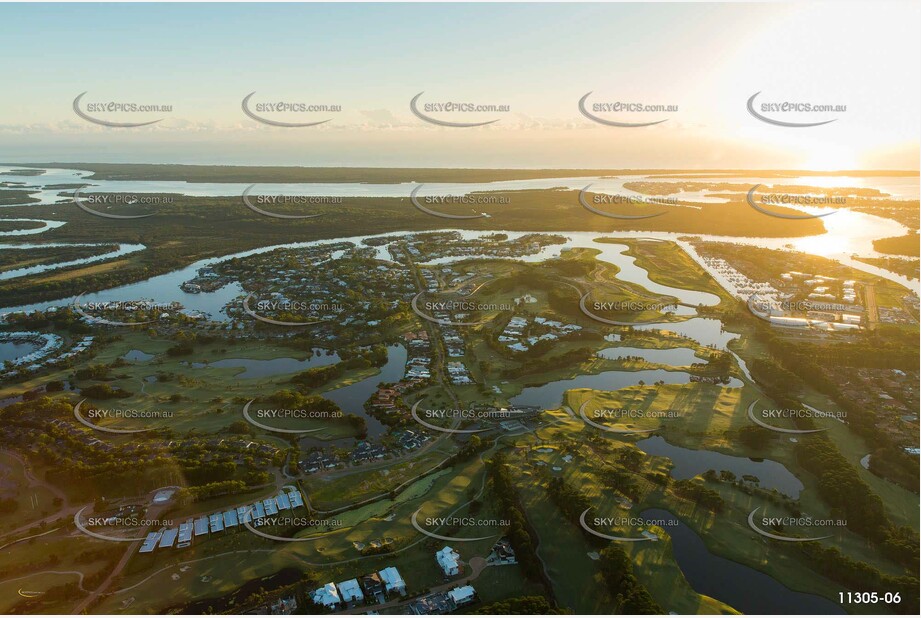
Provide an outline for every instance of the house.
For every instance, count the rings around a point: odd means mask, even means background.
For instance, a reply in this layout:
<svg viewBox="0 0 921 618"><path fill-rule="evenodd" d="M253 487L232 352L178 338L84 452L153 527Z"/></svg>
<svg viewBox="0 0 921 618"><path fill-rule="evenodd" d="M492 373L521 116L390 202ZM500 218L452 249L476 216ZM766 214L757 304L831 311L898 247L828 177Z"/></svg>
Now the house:
<svg viewBox="0 0 921 618"><path fill-rule="evenodd" d="M340 602L339 594L334 583L332 582L326 584L321 588L313 592L312 599L314 603L325 606L329 609L332 609L338 606Z"/></svg>
<svg viewBox="0 0 921 618"><path fill-rule="evenodd" d="M446 546L441 550L435 553L436 560L446 576L454 576L459 574L459 563L460 555L448 546Z"/></svg>
<svg viewBox="0 0 921 618"><path fill-rule="evenodd" d="M450 597L444 592L436 593L420 597L409 604L410 611L415 615L438 615L447 614L457 608L451 603Z"/></svg>
<svg viewBox="0 0 921 618"><path fill-rule="evenodd" d="M397 568L390 566L392 567L387 567L379 572L380 577L384 584L385 589L388 594L392 594L395 593L401 596L406 596L406 585Z"/></svg>
<svg viewBox="0 0 921 618"><path fill-rule="evenodd" d="M493 562L497 564L517 564L515 553L508 539L502 538L493 546L492 551L488 559L489 562Z"/></svg>
<svg viewBox="0 0 921 618"><path fill-rule="evenodd" d="M269 613L272 615L291 615L297 608L297 601L293 596L288 598L283 598L272 602L269 606Z"/></svg>
<svg viewBox="0 0 921 618"><path fill-rule="evenodd" d="M344 603L359 602L364 601L364 595L358 583L357 579L351 579L338 584L338 587L341 598Z"/></svg>
<svg viewBox="0 0 921 618"><path fill-rule="evenodd" d="M448 595L457 607L473 602L475 600L476 592L472 586L467 585L452 589L448 593Z"/></svg>
<svg viewBox="0 0 921 618"><path fill-rule="evenodd" d="M361 586L366 594L370 597L374 598L379 602L384 602L384 584L381 577L376 573L371 574L362 576L361 581Z"/></svg>

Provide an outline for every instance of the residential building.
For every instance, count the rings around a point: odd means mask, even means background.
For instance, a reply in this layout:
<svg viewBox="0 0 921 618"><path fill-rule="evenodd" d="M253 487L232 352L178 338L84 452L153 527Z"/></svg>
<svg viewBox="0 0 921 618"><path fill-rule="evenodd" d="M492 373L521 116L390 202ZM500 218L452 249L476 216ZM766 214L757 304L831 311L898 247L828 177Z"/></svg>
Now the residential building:
<svg viewBox="0 0 921 618"><path fill-rule="evenodd" d="M460 555L448 546L446 546L441 550L435 553L436 560L446 576L454 576L459 574L459 565Z"/></svg>
<svg viewBox="0 0 921 618"><path fill-rule="evenodd" d="M336 608L340 603L340 597L335 584L332 582L326 584L321 588L314 591L312 598L313 602L317 604L322 605L330 609Z"/></svg>
<svg viewBox="0 0 921 618"><path fill-rule="evenodd" d="M346 603L361 602L364 600L364 595L358 583L357 579L352 579L337 584L342 602Z"/></svg>
<svg viewBox="0 0 921 618"><path fill-rule="evenodd" d="M391 566L384 569L379 572L380 577L383 582L385 589L388 594L393 594L395 593L401 596L406 596L406 584L396 567Z"/></svg>

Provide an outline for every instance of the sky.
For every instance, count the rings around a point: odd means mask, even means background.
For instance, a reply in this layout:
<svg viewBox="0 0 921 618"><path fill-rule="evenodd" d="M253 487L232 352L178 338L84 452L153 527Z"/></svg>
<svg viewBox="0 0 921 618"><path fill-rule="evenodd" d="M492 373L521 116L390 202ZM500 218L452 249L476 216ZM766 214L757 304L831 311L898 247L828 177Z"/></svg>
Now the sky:
<svg viewBox="0 0 921 618"><path fill-rule="evenodd" d="M0 4L0 52L3 80L0 90L0 161L70 161L332 166L746 169L918 169L921 138L921 2L807 3L683 4ZM249 110L274 101L341 106L334 112L258 112L259 117L278 122L330 122L310 127L276 127L250 119L241 108L243 98L254 91ZM112 102L171 106L163 112L89 112L89 106ZM760 104L784 102L833 105L832 112L796 113L761 109ZM507 106L508 111L451 113L424 106L444 102ZM746 101L760 91L755 104L766 118L798 123L835 120L819 127L786 127L759 120L747 111ZM419 107L427 117L449 122L498 122L478 127L446 127L419 119L410 109L410 100L420 92ZM616 102L665 106L666 112L607 111L593 105ZM86 92L77 107L93 118L113 122L161 121L136 128L103 126L77 116L73 99ZM588 92L587 109L602 120L633 123L664 122L644 127L612 127L589 119L579 111L578 101Z"/></svg>

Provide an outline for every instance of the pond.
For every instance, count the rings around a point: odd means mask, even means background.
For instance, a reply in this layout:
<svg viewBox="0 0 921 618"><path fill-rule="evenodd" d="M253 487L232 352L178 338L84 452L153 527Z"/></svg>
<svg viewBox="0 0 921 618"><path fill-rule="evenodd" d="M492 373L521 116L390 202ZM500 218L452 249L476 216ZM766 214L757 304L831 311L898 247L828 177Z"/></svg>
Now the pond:
<svg viewBox="0 0 921 618"><path fill-rule="evenodd" d="M12 361L37 351L40 347L30 342L22 341L0 341L0 364L7 361Z"/></svg>
<svg viewBox="0 0 921 618"><path fill-rule="evenodd" d="M667 384L684 384L690 382L691 375L686 372L657 369L655 370L627 371L609 371L591 375L583 375L570 379L554 381L540 386L526 387L521 393L510 400L513 405L524 406L537 406L546 409L556 409L561 405L564 393L568 390L577 389L589 389L605 391L612 391L636 385L641 381L648 385L661 381ZM739 388L744 384L736 378L731 378L726 388Z"/></svg>
<svg viewBox="0 0 921 618"><path fill-rule="evenodd" d="M337 363L341 360L337 354L328 354L324 349L315 349L310 357L304 360L287 357L282 357L270 359L255 359L235 358L223 359L213 362L195 362L190 365L194 368L243 368L242 372L235 374L234 378L253 379L294 373L315 367L325 366Z"/></svg>
<svg viewBox="0 0 921 618"><path fill-rule="evenodd" d="M628 357L640 357L651 363L675 366L687 366L697 363L705 363L706 361L695 356L695 351L689 348L675 348L657 349L630 347L613 347L604 349L598 352L598 356L611 360L622 359Z"/></svg>
<svg viewBox="0 0 921 618"><path fill-rule="evenodd" d="M344 412L360 416L366 420L368 433L368 437L377 437L385 433L388 428L365 411L364 404L377 390L377 384L384 382L391 383L400 381L404 376L407 357L407 349L400 344L388 346L388 360L378 373L369 377L341 388L321 393L322 396L335 402Z"/></svg>
<svg viewBox="0 0 921 618"><path fill-rule="evenodd" d="M642 519L664 520L668 525L661 526L670 534L674 559L692 588L700 594L709 596L731 606L744 614L796 614L803 615L826 614L845 614L844 610L832 601L820 596L791 590L770 576L757 570L711 553L700 536L671 513L661 509L651 509L641 512Z"/></svg>
<svg viewBox="0 0 921 618"><path fill-rule="evenodd" d="M633 326L634 329L644 331L654 331L661 330L676 333L694 340L704 346L725 350L728 343L740 335L725 331L721 321L717 319L696 317L681 322L666 322Z"/></svg>
<svg viewBox="0 0 921 618"><path fill-rule="evenodd" d="M636 446L650 455L670 458L674 466L671 471L671 477L680 480L692 478L711 469L716 471L727 470L733 472L738 478L745 474L755 476L759 479L761 488L774 489L793 498L797 498L804 486L783 464L770 460L757 461L749 458L729 455L713 451L683 448L670 444L660 435L637 441Z"/></svg>

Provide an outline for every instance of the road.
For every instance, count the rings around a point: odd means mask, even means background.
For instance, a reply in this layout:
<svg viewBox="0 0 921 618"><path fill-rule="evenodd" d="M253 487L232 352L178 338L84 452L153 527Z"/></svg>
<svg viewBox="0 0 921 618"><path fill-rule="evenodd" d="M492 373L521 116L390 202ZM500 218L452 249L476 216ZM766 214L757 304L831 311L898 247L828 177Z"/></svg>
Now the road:
<svg viewBox="0 0 921 618"><path fill-rule="evenodd" d="M878 327L879 319L878 305L877 303L875 285L871 283L864 285L865 298L867 311L868 327L870 330L874 330Z"/></svg>

